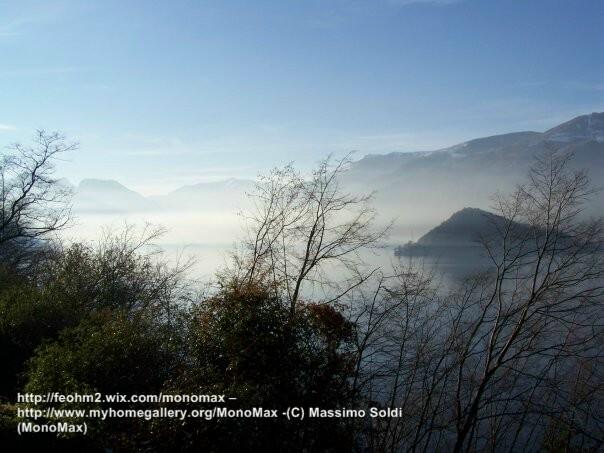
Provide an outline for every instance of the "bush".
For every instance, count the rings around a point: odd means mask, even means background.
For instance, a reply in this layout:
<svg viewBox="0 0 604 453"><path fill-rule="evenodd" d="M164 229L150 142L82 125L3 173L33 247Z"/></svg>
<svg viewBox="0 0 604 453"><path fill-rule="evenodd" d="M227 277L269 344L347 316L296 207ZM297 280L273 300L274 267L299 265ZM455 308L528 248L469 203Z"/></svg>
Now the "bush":
<svg viewBox="0 0 604 453"><path fill-rule="evenodd" d="M129 235L116 238L108 238L98 249L80 243L47 255L28 278L19 277L8 269L0 270L0 360L4 367L0 379L0 394L10 399L16 392L19 374L23 371L23 364L43 340L53 341L62 329L77 326L88 314L109 309L130 312L150 310L162 320L167 319L167 313L174 318L176 309L172 306L173 300L177 298L176 289L180 283L180 269L170 269L153 261L150 256L140 253L139 249L146 240L133 241Z"/></svg>
<svg viewBox="0 0 604 453"><path fill-rule="evenodd" d="M352 368L352 359L348 352L352 338L352 326L334 307L301 304L294 319L290 318L289 306L276 296L267 288L257 285L231 286L224 287L217 295L202 302L192 313L187 344L189 365L173 384L171 389L183 393L224 394L237 400L228 403L229 408L245 408L260 407L282 411L289 407L341 407L353 403L348 381ZM325 449L336 448L341 449L352 442L350 426L339 420L329 421L322 419L318 422L312 419L287 421L283 416L277 419L225 419L212 421L188 419L184 426L164 426L166 435L180 437L172 440L187 449L201 448L212 451L236 448L240 444L252 449L285 450L295 448Z"/></svg>
<svg viewBox="0 0 604 453"><path fill-rule="evenodd" d="M63 299L48 298L45 290L23 284L18 284L0 292L0 362L3 368L0 379L0 395L9 398L13 398L16 392L20 374L23 370L23 365L33 352L35 348L45 340L53 339L65 327L76 325L85 314L82 308Z"/></svg>
<svg viewBox="0 0 604 453"><path fill-rule="evenodd" d="M37 394L45 394L49 392L59 392L63 394L152 394L159 393L177 362L178 341L174 334L165 325L156 323L147 313L133 316L127 313L106 310L97 313L85 319L75 327L63 330L56 341L42 344L28 363L27 380L24 391ZM149 427L146 421L138 419L87 419L89 433L88 437L95 440L102 446L120 447L129 450L136 442L138 433L144 437ZM128 407L143 408L136 405L118 404L102 405L98 403L84 404L69 404L52 404L56 408L106 408L110 406L116 409Z"/></svg>

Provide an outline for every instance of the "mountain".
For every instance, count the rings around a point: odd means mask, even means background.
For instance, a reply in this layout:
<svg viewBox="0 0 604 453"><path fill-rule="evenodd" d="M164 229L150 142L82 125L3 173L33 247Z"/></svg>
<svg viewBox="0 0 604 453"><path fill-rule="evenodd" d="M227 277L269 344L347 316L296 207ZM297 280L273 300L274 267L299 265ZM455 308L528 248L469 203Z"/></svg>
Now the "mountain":
<svg viewBox="0 0 604 453"><path fill-rule="evenodd" d="M604 113L592 113L592 114L580 116L553 128L544 133L548 141L561 142L590 141L600 142L604 142Z"/></svg>
<svg viewBox="0 0 604 453"><path fill-rule="evenodd" d="M223 181L203 183L184 186L164 195L146 197L126 187L115 180L87 179L82 180L78 186L74 187L66 180L60 182L63 186L72 188L74 193L74 212L79 213L121 213L159 211L202 211L211 209L226 210L238 210L245 201L245 193L250 191L255 183L251 180L231 178Z"/></svg>
<svg viewBox="0 0 604 453"><path fill-rule="evenodd" d="M202 210L206 209L235 210L239 209L246 199L245 194L253 189L255 182L250 180L231 178L222 181L202 183L184 186L165 195L149 197L155 202L164 209L173 210Z"/></svg>
<svg viewBox="0 0 604 453"><path fill-rule="evenodd" d="M498 215L476 208L467 207L456 212L443 222L422 236L415 242L410 242L395 249L395 255L400 256L418 256L449 255L462 252L476 253L481 247L480 240L496 233L498 226L505 224L505 219ZM522 228L522 225L517 224L516 228Z"/></svg>
<svg viewBox="0 0 604 453"><path fill-rule="evenodd" d="M467 206L488 210L491 204L491 196L497 191L508 192L524 179L535 155L548 150L557 150L574 153L576 168L586 168L595 186L604 180L604 113L593 113L577 117L543 132L523 131L475 139L436 151L368 155L353 163L342 181L348 190L355 192L376 191L375 206L386 220L397 216L399 225L404 225L407 230L397 236L414 236L416 231L425 232L434 224ZM116 181L92 179L84 180L75 189L74 209L78 212L113 212L170 211L175 212L236 211L247 203L246 192L250 192L254 184L252 180L230 178L226 180L184 186L165 195L146 197L125 187ZM599 215L604 214L604 192L600 192L585 213Z"/></svg>
<svg viewBox="0 0 604 453"><path fill-rule="evenodd" d="M575 153L573 164L578 168L586 168L593 184L598 185L604 180L604 113L592 113L577 117L544 132L525 131L500 135L472 140L439 150L426 152L394 153L383 155L368 155L353 164L345 180L352 190L367 188L377 191L376 202L378 210L399 215L400 221L424 227L469 205L484 209L490 208L492 195L497 191L508 192L525 179L536 155L548 150ZM599 215L604 214L604 194L600 192L585 213Z"/></svg>
<svg viewBox="0 0 604 453"><path fill-rule="evenodd" d="M83 179L74 191L74 212L97 212L114 213L152 210L157 207L153 202L142 195L127 188L118 182L113 180L91 179Z"/></svg>
<svg viewBox="0 0 604 453"><path fill-rule="evenodd" d="M493 233L495 225L501 224L505 221L502 217L480 209L468 207L458 211L445 221L421 237L416 244L427 246L460 246L475 245L482 235Z"/></svg>

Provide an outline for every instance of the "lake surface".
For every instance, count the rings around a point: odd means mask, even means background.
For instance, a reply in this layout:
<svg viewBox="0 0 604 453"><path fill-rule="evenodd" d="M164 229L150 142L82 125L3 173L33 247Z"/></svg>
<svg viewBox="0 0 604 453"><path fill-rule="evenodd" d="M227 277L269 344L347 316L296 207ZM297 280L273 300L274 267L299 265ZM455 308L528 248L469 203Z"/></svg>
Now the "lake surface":
<svg viewBox="0 0 604 453"><path fill-rule="evenodd" d="M229 254L244 235L242 219L235 213L229 211L151 212L122 214L116 213L76 213L74 224L62 235L69 241L84 241L95 243L105 231L119 232L127 225L133 226L139 234L147 223L153 226L163 226L167 232L155 242L170 262L191 258L195 261L189 276L195 280L210 281L218 270L229 262ZM393 250L396 246L415 239L430 227L426 225L418 226L396 225L384 248L362 254L363 259L369 266L380 267L387 273L397 264L411 265L431 270L447 284L451 284L470 273L484 268L485 262L480 260L474 255L436 256L411 258L407 257L396 257Z"/></svg>

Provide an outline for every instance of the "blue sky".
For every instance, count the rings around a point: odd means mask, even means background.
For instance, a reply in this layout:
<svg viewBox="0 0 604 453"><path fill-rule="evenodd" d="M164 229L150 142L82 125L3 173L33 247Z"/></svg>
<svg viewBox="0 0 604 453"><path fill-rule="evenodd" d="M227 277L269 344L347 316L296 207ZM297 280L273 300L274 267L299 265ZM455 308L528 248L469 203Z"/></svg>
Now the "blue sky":
<svg viewBox="0 0 604 453"><path fill-rule="evenodd" d="M604 5L603 1L409 0L329 0L111 1L0 1L0 145L27 139L35 128L61 130L82 145L61 167L61 172L75 182L87 177L112 178L145 193L161 193L181 185L230 177L249 177L271 166L293 160L304 168L328 153L341 154L351 150L363 154L434 149L475 137L520 130L543 130L579 114L604 110Z"/></svg>

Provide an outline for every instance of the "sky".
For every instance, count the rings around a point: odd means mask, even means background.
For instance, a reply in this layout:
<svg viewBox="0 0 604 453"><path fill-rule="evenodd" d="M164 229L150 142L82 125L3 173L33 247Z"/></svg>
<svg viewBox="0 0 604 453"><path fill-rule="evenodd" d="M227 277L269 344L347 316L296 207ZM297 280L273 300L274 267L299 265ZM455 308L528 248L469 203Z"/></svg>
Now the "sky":
<svg viewBox="0 0 604 453"><path fill-rule="evenodd" d="M478 137L523 130L542 131L578 115L604 109L604 1L580 0L286 0L56 1L0 0L0 147L19 141L26 142L37 128L60 131L81 146L59 164L59 172L75 183L84 178L114 179L145 194L165 193L182 185L234 177L251 177L271 167L293 161L304 169L331 152L339 156L353 150L360 159L364 154L432 150Z"/></svg>

